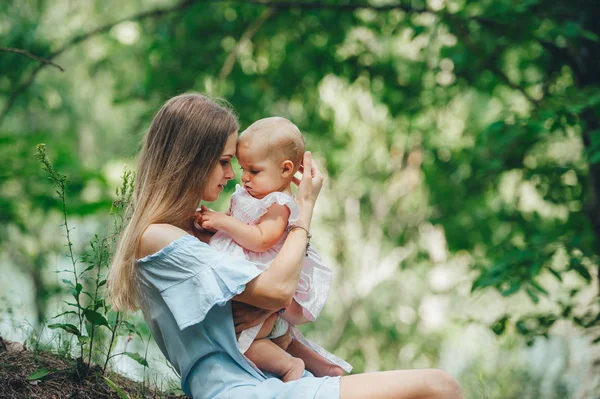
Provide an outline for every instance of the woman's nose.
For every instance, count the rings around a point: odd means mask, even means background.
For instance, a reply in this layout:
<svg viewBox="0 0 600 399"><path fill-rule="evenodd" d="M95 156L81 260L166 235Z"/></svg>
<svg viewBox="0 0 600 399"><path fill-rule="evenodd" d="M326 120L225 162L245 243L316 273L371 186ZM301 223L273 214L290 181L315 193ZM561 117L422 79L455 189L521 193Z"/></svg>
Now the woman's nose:
<svg viewBox="0 0 600 399"><path fill-rule="evenodd" d="M226 179L229 180L233 179L235 176L235 172L232 167L233 166L229 165L226 171L225 176Z"/></svg>

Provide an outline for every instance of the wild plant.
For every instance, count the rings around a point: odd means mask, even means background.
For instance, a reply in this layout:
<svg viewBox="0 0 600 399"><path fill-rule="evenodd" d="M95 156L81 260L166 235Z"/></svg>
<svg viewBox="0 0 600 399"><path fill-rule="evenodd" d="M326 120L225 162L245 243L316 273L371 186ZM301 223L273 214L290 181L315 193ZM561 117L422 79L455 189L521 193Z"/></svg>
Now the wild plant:
<svg viewBox="0 0 600 399"><path fill-rule="evenodd" d="M67 287L74 301L65 301L67 309L52 319L63 318L66 322L50 324L48 328L62 330L76 339L78 348L76 355L78 377L84 377L89 374L93 362L92 355L98 352L101 356L101 373L105 375L110 359L120 355L126 355L143 366L148 367L146 357L134 352L125 351L113 354L117 337L122 333L142 338L140 331L134 324L126 320L121 312L115 311L105 299L103 290L106 284L106 276L111 258L111 252L123 227L128 219L128 207L133 193L134 173L126 169L123 174L121 184L116 190L116 199L112 204L109 215L110 223L107 234L103 235L96 234L90 243L90 248L80 259L76 257L73 250L72 233L74 229L69 223L67 208L67 195L66 190L67 176L55 170L46 153L45 144L39 144L35 155L55 189L60 202L66 241L67 257L70 261L71 269L66 271L71 277L62 279L62 283ZM74 319L74 323L68 322Z"/></svg>

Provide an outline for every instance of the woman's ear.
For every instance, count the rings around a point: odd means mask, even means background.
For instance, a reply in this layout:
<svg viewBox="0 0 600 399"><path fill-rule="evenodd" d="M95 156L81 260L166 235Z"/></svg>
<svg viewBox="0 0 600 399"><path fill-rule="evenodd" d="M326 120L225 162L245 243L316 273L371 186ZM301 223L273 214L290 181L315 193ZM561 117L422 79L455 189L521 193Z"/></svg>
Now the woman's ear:
<svg viewBox="0 0 600 399"><path fill-rule="evenodd" d="M284 160L281 165L281 169L282 177L284 178L288 178L292 176L294 172L294 164L293 162L289 160Z"/></svg>

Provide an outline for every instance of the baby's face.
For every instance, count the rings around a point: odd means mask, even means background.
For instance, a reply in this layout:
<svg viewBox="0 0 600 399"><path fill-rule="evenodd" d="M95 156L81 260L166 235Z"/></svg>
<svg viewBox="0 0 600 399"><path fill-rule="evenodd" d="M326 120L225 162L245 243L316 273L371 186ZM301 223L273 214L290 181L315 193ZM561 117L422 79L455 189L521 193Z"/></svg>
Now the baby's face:
<svg viewBox="0 0 600 399"><path fill-rule="evenodd" d="M284 177L282 168L266 148L254 142L241 141L237 147L237 155L238 161L242 169L242 174L241 179L244 187L251 196L260 199L273 192L282 191L287 188L290 182Z"/></svg>

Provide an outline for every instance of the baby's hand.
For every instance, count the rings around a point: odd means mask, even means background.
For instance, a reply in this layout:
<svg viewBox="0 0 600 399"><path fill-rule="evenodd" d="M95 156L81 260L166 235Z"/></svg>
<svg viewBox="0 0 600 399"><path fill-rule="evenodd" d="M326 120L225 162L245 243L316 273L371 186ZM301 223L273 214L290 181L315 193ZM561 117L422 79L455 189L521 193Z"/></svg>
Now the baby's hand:
<svg viewBox="0 0 600 399"><path fill-rule="evenodd" d="M206 207L207 206L202 205L200 211L200 223L202 228L211 232L215 232L221 229L223 219L229 217L225 213L213 211Z"/></svg>

